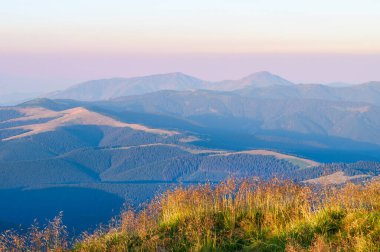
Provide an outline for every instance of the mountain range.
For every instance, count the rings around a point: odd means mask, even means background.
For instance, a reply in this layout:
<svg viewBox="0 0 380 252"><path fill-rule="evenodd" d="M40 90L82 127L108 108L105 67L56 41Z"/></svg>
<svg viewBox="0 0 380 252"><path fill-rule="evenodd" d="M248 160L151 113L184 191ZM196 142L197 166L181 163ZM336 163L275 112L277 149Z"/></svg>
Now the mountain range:
<svg viewBox="0 0 380 252"><path fill-rule="evenodd" d="M129 78L118 78L95 80L81 83L62 91L58 91L47 95L48 98L57 99L69 99L89 101L104 100L110 99L122 96L136 95L165 90L187 91L201 89L230 91L251 86L260 87L265 87L274 85L287 86L293 85L292 83L280 77L267 72L259 72L248 76L238 80L228 80L217 82L207 81L178 72L176 73L162 74Z"/></svg>
<svg viewBox="0 0 380 252"><path fill-rule="evenodd" d="M315 84L296 84L268 72L260 72L241 79L216 82L206 81L180 73L90 81L14 106L0 106L0 197L8 202L7 206L0 206L0 229L30 224L34 218L43 219L49 218L64 210L67 225L72 229L83 230L105 221L118 212L125 202L135 207L163 190L180 184L213 183L223 180L230 176L269 179L274 177L293 180L302 183L343 183L349 181L366 181L380 176L380 82L372 82L358 85L337 87Z"/></svg>
<svg viewBox="0 0 380 252"><path fill-rule="evenodd" d="M380 82L374 81L356 85L302 84L297 84L287 80L279 76L265 71L255 73L237 80L229 80L213 82L204 80L181 73L172 73L129 78L119 78L95 80L81 83L62 91L58 91L44 96L53 99L69 99L85 101L91 101L106 100L124 96L139 95L163 90L184 91L203 90L226 91L232 91L240 95L256 98L289 99L297 98L300 99L318 99L338 101L347 101L380 104Z"/></svg>

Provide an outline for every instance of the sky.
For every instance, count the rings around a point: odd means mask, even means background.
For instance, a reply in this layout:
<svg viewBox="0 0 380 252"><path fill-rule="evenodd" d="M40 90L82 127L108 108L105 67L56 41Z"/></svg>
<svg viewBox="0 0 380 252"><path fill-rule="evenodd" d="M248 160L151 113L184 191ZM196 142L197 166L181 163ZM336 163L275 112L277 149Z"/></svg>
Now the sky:
<svg viewBox="0 0 380 252"><path fill-rule="evenodd" d="M41 92L61 89L83 80L114 77L123 77L168 72L184 72L208 80L234 79L258 71L267 70L296 82L345 82L356 83L380 79L380 1L376 0L182 0L32 0L0 0L0 92Z"/></svg>

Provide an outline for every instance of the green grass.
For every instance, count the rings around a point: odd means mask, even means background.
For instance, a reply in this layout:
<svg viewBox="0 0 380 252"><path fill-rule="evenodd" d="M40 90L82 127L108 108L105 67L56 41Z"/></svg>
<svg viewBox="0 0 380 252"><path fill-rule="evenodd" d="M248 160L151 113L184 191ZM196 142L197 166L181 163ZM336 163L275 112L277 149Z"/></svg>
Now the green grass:
<svg viewBox="0 0 380 252"><path fill-rule="evenodd" d="M269 182L260 182L253 180L238 181L231 179L216 186L202 185L168 191L154 200L140 212L128 211L123 212L118 220L110 227L91 234L84 234L73 246L73 251L267 251L380 251L380 181L374 181L365 185L357 185L349 184L342 188L334 187L319 189L293 183L274 180ZM24 248L31 244L26 236L17 236L25 239ZM3 247L9 250L12 244L3 242ZM66 246L49 251L67 250ZM56 244L67 244L61 241Z"/></svg>

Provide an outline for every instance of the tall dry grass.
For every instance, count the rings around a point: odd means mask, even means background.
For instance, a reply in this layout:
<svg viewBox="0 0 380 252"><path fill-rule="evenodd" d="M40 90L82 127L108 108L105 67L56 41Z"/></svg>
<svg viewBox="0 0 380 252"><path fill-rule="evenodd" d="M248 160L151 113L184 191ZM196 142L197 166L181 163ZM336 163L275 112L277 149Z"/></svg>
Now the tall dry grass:
<svg viewBox="0 0 380 252"><path fill-rule="evenodd" d="M60 252L67 251L69 247L66 226L63 225L62 220L63 215L62 212L52 220L50 221L42 228L39 227L38 223L33 224L25 235L20 234L15 232L16 231L8 230L1 234L0 239L0 251L3 252L7 251L11 252L26 251L51 251Z"/></svg>
<svg viewBox="0 0 380 252"><path fill-rule="evenodd" d="M99 230L92 234L84 234L74 247L74 251L380 251L380 180L363 185L349 184L341 188L336 187L318 188L284 181L274 180L266 182L254 180L240 180L230 179L215 186L208 184L189 187L182 187L168 191L155 199L142 210L138 212L130 210L123 212L118 220L106 230ZM13 247L19 246L21 251L28 242L23 236L19 236L11 243ZM0 244L5 244L3 239ZM62 250L67 248L62 245Z"/></svg>
<svg viewBox="0 0 380 252"><path fill-rule="evenodd" d="M239 181L231 179L214 187L208 184L186 188L182 187L168 192L152 201L145 210L138 213L127 211L122 214L120 226L104 233L87 236L75 247L76 251L239 251L243 250L250 251L380 251L380 180L364 185L349 184L342 188L331 187L327 188L315 188L290 182L274 180L267 182L248 180Z"/></svg>

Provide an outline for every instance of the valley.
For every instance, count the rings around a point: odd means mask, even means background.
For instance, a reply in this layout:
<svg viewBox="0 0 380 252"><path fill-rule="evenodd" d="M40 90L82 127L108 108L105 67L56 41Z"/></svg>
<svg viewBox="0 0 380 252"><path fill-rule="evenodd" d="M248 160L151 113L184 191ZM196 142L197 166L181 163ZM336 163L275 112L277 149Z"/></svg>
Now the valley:
<svg viewBox="0 0 380 252"><path fill-rule="evenodd" d="M125 85L131 88L148 87L137 95L126 88L127 96L113 97L114 94L124 95L118 88L113 92L103 90L99 93L111 95L98 97L92 95L96 85L103 88L112 88L112 83L100 81L90 82L68 90L71 95L81 92L81 97L67 96L57 93L48 98L35 99L18 105L0 108L0 196L9 202L7 208L0 208L0 229L30 225L35 218L42 220L52 218L62 211L70 232L74 233L96 228L100 223L104 224L122 209L128 206L138 209L146 202L168 189L181 185L189 186L205 183L216 184L230 177L269 180L274 178L319 185L369 181L380 176L380 123L378 115L380 109L377 104L351 100L344 101L326 96L323 102L307 95L277 97L275 89L285 89L290 92L299 86L264 71L238 81L228 81L213 83L180 74L152 76L119 81L118 87ZM253 96L238 90L254 88ZM215 85L221 85L225 91L215 91ZM256 96L265 89L265 95ZM77 99L51 99L56 97ZM91 209L98 209L90 215ZM231 87L241 88L231 91Z"/></svg>

